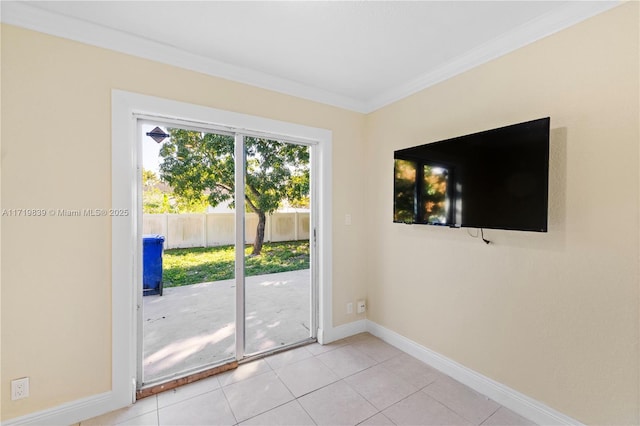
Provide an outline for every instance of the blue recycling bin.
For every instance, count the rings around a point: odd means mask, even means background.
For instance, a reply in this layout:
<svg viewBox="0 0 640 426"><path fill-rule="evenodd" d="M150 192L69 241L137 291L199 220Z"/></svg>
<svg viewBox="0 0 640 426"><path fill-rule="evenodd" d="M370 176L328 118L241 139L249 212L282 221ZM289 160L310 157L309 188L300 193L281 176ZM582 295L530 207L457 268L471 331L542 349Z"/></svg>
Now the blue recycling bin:
<svg viewBox="0 0 640 426"><path fill-rule="evenodd" d="M143 296L159 294L161 297L163 292L163 285L162 280L163 276L162 267L163 245L165 240L164 236L158 235L143 235Z"/></svg>

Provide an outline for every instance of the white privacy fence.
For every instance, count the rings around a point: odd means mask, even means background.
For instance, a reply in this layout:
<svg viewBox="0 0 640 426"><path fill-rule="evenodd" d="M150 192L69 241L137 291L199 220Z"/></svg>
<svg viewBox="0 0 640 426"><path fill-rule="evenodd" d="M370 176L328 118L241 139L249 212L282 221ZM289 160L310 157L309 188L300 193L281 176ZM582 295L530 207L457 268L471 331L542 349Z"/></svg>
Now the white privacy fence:
<svg viewBox="0 0 640 426"><path fill-rule="evenodd" d="M206 247L235 244L235 213L201 213L199 214L143 214L143 234L157 234L165 236L164 249L178 248ZM310 221L309 212L277 212L267 216L264 242L271 242L301 240L309 240ZM245 242L250 245L255 240L258 217L255 213L247 213L245 219Z"/></svg>

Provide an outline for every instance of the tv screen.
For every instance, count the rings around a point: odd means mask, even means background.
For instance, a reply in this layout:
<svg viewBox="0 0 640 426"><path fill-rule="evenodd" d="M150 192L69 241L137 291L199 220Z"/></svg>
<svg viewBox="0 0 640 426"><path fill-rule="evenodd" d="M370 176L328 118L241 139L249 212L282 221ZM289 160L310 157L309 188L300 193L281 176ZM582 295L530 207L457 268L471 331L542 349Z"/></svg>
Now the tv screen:
<svg viewBox="0 0 640 426"><path fill-rule="evenodd" d="M550 117L535 120L454 138L400 150L394 152L394 222L450 226L547 232L549 148L549 135Z"/></svg>

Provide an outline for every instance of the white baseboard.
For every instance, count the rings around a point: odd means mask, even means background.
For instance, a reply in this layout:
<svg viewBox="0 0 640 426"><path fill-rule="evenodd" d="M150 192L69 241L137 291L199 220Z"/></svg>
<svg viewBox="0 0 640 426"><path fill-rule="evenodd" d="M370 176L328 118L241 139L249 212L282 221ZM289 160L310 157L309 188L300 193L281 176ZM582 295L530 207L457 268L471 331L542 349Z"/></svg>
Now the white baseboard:
<svg viewBox="0 0 640 426"><path fill-rule="evenodd" d="M365 330L406 353L422 361L445 374L466 385L527 419L540 425L582 425L582 423L555 410L536 400L478 373L473 370L458 363L374 322L367 320Z"/></svg>
<svg viewBox="0 0 640 426"><path fill-rule="evenodd" d="M115 401L113 392L108 392L63 404L58 406L19 417L2 422L0 426L45 425L65 425L74 424L86 419L109 412L122 406ZM328 329L318 331L318 339L320 343L325 344L363 332L367 331L367 324L366 320L361 320Z"/></svg>
<svg viewBox="0 0 640 426"><path fill-rule="evenodd" d="M328 329L319 330L318 335L318 341L322 344L326 344L360 333L367 331L367 320L359 320Z"/></svg>
<svg viewBox="0 0 640 426"><path fill-rule="evenodd" d="M395 332L368 320L360 320L325 330L319 330L318 337L320 343L325 344L367 331L392 345L484 395L520 415L540 425L581 425L583 424L535 400L472 370ZM68 425L115 409L113 393L109 392L60 405L52 408L2 422L1 426L36 425Z"/></svg>
<svg viewBox="0 0 640 426"><path fill-rule="evenodd" d="M74 424L92 417L109 412L116 408L113 396L113 391L104 393L62 404L58 406L8 420L1 423L2 426L33 425L65 425Z"/></svg>

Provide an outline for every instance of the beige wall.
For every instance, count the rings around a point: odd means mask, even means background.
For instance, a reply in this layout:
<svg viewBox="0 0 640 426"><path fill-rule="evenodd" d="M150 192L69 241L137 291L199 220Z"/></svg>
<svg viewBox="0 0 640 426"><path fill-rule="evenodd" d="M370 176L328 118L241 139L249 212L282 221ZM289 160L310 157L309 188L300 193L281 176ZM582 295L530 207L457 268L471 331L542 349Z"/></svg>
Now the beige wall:
<svg viewBox="0 0 640 426"><path fill-rule="evenodd" d="M367 116L367 225L377 231L368 233L368 318L493 379L519 391L581 421L592 424L639 424L639 221L639 23L638 2L622 6L433 87ZM392 224L393 150L545 116L551 116L551 152L549 232L545 234L488 230L485 235L494 242L488 246L466 234L468 230Z"/></svg>
<svg viewBox="0 0 640 426"><path fill-rule="evenodd" d="M363 145L363 115L240 84L5 25L2 29L2 208L109 208L111 198L111 90L118 89L333 130L333 212L336 217L353 214L353 225L347 228L336 222L333 231L333 296L336 307L365 296L364 257L360 250L364 227L361 162L359 158ZM2 378L2 421L109 390L111 385L110 355L111 227L108 219L90 218L18 218L2 217ZM31 377L31 397L12 402L7 391L10 379L24 376ZM332 317L337 325L356 319L338 308Z"/></svg>

